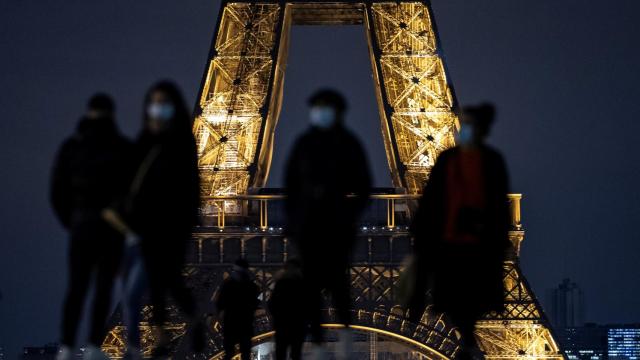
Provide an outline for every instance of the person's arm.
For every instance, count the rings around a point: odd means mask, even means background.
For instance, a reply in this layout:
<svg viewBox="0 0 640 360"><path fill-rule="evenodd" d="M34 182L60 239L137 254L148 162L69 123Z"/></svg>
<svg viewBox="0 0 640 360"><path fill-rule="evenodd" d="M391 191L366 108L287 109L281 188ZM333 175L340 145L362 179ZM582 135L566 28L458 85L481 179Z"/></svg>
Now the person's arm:
<svg viewBox="0 0 640 360"><path fill-rule="evenodd" d="M261 302L259 298L260 294L260 291L258 286L254 283L252 283L254 291L255 307L253 308L257 310L260 306Z"/></svg>
<svg viewBox="0 0 640 360"><path fill-rule="evenodd" d="M127 224L122 218L118 212L111 208L107 208L102 211L101 215L104 220L111 226L115 229L123 234L134 233L131 229Z"/></svg>
<svg viewBox="0 0 640 360"><path fill-rule="evenodd" d="M353 161L354 171L353 173L355 181L354 192L356 196L356 202L355 204L357 212L361 212L367 205L371 191L372 183L370 169L367 157L360 143L354 138L353 154L355 157L355 161Z"/></svg>
<svg viewBox="0 0 640 360"><path fill-rule="evenodd" d="M216 308L217 313L218 311L219 316L223 316L223 313L227 306L227 294L228 280L225 280L221 286L214 300L214 301Z"/></svg>
<svg viewBox="0 0 640 360"><path fill-rule="evenodd" d="M506 251L512 248L513 245L509 239L508 234L510 227L511 218L507 196L510 191L508 171L504 159L500 154L496 152L495 169L495 179L497 187L497 192L501 198L497 205L497 235L500 240L498 245Z"/></svg>
<svg viewBox="0 0 640 360"><path fill-rule="evenodd" d="M68 229L70 226L72 209L71 200L71 177L69 165L71 146L70 142L65 142L60 149L55 160L52 172L50 190L50 198L55 214L64 227Z"/></svg>
<svg viewBox="0 0 640 360"><path fill-rule="evenodd" d="M185 182L184 186L189 190L185 199L187 203L185 207L192 218L192 225L195 226L200 225L199 210L201 206L200 179L198 164L197 150L194 142L192 140L186 150L184 158L184 172L185 176L184 180Z"/></svg>
<svg viewBox="0 0 640 360"><path fill-rule="evenodd" d="M301 189L300 182L303 180L300 175L301 159L301 153L303 150L302 142L298 139L295 143L289 155L285 168L285 177L284 182L286 198L285 201L285 209L288 219L288 231L295 232L294 227L298 225L297 216L300 210L299 197Z"/></svg>
<svg viewBox="0 0 640 360"><path fill-rule="evenodd" d="M440 206L445 186L444 185L445 177L444 170L450 156L450 151L442 153L437 159L430 173L429 178L423 190L422 196L418 201L418 206L412 219L410 230L415 239L415 248L418 253L423 253L430 244L433 239L432 233L438 230L429 225L438 223L434 218L437 212L441 212L441 209L434 210L434 208ZM440 219L442 214L439 213Z"/></svg>

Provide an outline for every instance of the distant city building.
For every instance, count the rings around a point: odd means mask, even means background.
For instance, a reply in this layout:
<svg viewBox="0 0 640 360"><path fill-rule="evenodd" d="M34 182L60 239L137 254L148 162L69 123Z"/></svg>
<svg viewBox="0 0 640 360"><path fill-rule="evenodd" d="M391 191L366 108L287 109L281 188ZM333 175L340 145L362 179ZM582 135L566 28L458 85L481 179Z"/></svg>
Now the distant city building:
<svg viewBox="0 0 640 360"><path fill-rule="evenodd" d="M59 344L52 343L44 346L38 347L23 347L23 353L21 359L24 360L55 360L57 354L59 350Z"/></svg>
<svg viewBox="0 0 640 360"><path fill-rule="evenodd" d="M55 343L50 343L43 346L33 347L35 346L27 346L23 347L23 351L21 357L18 359L25 360L44 360L55 359L60 349L59 344ZM78 352L73 356L77 359L82 359L85 348L80 348ZM1 356L0 355L0 360L3 360Z"/></svg>
<svg viewBox="0 0 640 360"><path fill-rule="evenodd" d="M630 324L624 325L618 324L600 325L588 323L580 327L571 327L557 330L558 336L562 349L569 360L640 360L640 324Z"/></svg>
<svg viewBox="0 0 640 360"><path fill-rule="evenodd" d="M550 314L552 323L556 329L573 328L581 327L584 322L584 296L582 291L577 284L569 279L565 279L556 288L552 290L550 296L551 310Z"/></svg>
<svg viewBox="0 0 640 360"><path fill-rule="evenodd" d="M569 360L601 360L607 358L608 344L608 327L590 323L580 327L571 327L558 330L558 334L562 347Z"/></svg>
<svg viewBox="0 0 640 360"><path fill-rule="evenodd" d="M620 326L610 326L608 330L608 351L609 359L616 360L636 360L640 359L640 324L634 324L636 325Z"/></svg>

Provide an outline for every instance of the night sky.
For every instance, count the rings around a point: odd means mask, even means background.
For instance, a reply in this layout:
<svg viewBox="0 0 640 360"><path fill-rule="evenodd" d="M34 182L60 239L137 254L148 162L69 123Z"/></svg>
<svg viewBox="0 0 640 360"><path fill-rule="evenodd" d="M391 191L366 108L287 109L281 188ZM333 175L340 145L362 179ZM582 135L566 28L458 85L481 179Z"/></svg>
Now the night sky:
<svg viewBox="0 0 640 360"><path fill-rule="evenodd" d="M545 291L569 276L586 291L587 320L598 322L640 322L638 268L640 241L636 228L640 220L639 170L640 156L637 146L640 121L638 102L640 78L639 22L640 4L637 0L590 1L586 0L490 1L432 0L450 75L462 104L488 100L496 103L500 112L491 141L504 152L510 168L513 192L523 192L523 222L527 231L522 253L522 268L543 303ZM194 104L217 17L219 1L133 0L90 1L0 0L0 212L0 345L10 359L26 344L40 345L58 339L61 303L66 282L66 235L55 219L48 202L48 181L53 156L61 141L71 133L89 95L98 90L111 92L117 100L120 128L131 137L139 130L142 96L149 84L161 78L173 78L182 86L190 104ZM306 127L306 97L319 86L337 87L348 96L351 106L347 121L366 145L378 187L390 184L380 133L364 30L359 27L294 27L284 91L284 106L277 133L275 156L269 186L279 186L286 152L297 133Z"/></svg>

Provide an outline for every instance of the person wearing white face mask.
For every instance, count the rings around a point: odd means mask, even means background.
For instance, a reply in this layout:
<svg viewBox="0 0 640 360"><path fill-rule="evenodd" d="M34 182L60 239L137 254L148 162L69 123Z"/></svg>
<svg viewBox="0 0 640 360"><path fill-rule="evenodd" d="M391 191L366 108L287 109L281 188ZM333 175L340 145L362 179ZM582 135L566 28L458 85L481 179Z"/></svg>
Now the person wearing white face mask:
<svg viewBox="0 0 640 360"><path fill-rule="evenodd" d="M328 105L324 104L320 104L318 105L314 105L310 110L310 123L313 127L324 130L332 128L336 124L337 120L337 116L336 109Z"/></svg>
<svg viewBox="0 0 640 360"><path fill-rule="evenodd" d="M167 102L163 99L159 98L149 104L146 110L147 111L148 121L147 126L149 130L155 133L159 133L166 129L170 122L173 118L175 114L175 106L169 102Z"/></svg>
<svg viewBox="0 0 640 360"><path fill-rule="evenodd" d="M166 298L171 295L180 309L184 312L194 328L193 349L199 353L204 347L204 324L196 315L195 300L185 285L181 273L183 268L186 243L190 237L192 229L198 223L199 193L199 180L195 142L191 128L190 116L179 89L172 82L160 82L151 88L145 97L143 127L136 144L138 165L129 192L120 206L103 212L103 216L115 228L126 234L125 278L124 283L126 324L129 329L127 359L140 359L140 336L138 325L140 318L141 298L148 287L153 308L151 322L154 326L156 343L154 356L164 356L168 354L170 337L162 328L166 319Z"/></svg>
<svg viewBox="0 0 640 360"><path fill-rule="evenodd" d="M306 286L303 290L312 340L317 355L324 353L320 344L323 340L321 321L322 290L329 291L337 312L337 320L346 327L339 331L339 359L347 359L351 354L350 283L346 273L350 265L350 255L356 234L356 220L366 205L370 192L371 180L366 156L358 139L342 125L347 106L344 98L334 90L325 89L317 92L309 100L309 130L298 138L290 155L285 176L286 194L287 230L299 249ZM332 263L332 267L326 268L327 260Z"/></svg>
<svg viewBox="0 0 640 360"><path fill-rule="evenodd" d="M426 307L425 296L429 284L435 311L447 313L462 335L462 350L458 359L470 359L479 351L474 335L475 324L483 314L490 312L502 313L504 309L503 288L503 264L506 256L515 256L508 238L509 216L507 197L509 184L506 165L500 153L485 143L495 116L495 108L488 103L477 106L465 107L460 117L461 127L456 137L457 146L442 152L433 167L411 227L414 236L416 272L413 298L409 305L410 318L416 322L422 315Z"/></svg>

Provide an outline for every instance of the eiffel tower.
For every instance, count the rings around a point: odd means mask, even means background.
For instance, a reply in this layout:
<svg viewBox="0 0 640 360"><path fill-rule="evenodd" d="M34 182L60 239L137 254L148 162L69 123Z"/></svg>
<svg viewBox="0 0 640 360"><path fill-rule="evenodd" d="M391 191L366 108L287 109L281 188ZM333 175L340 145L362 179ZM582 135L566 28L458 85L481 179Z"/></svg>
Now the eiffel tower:
<svg viewBox="0 0 640 360"><path fill-rule="evenodd" d="M275 130L281 107L291 25L361 25L366 31L383 138L394 190L373 194L370 209L362 220L351 271L354 328L357 333L355 358L377 359L379 354L393 354L395 358L428 359L453 359L460 350L460 336L446 315L427 309L418 323L412 323L397 303L397 283L403 267L402 260L412 251L413 241L407 227L420 192L439 153L454 145L454 134L460 126L454 111L458 105L446 71L430 1L377 1L223 0L195 112L194 127L198 148L203 198L202 210L203 226L195 230L189 246L185 278L204 310L214 313L212 300L237 257L249 259L264 302L269 298L275 273L295 251L282 228L282 194L265 188L271 162ZM545 315L520 270L518 256L524 232L520 219L520 194L508 196L512 217L510 236L516 250L504 264L505 313L488 313L477 326L476 335L487 359L563 359ZM219 321L214 319L209 329L207 347L203 354L190 354L188 337L190 329L178 311L170 305L170 317L166 326L172 333L173 359L218 359L223 355ZM255 322L254 357L264 360L273 336L269 314L263 307L257 314ZM126 335L118 310L111 319L112 326L102 348L113 358L122 358ZM144 352L149 355L153 337L148 322L151 308L144 306L142 327ZM334 309L324 308L327 329L337 328Z"/></svg>

